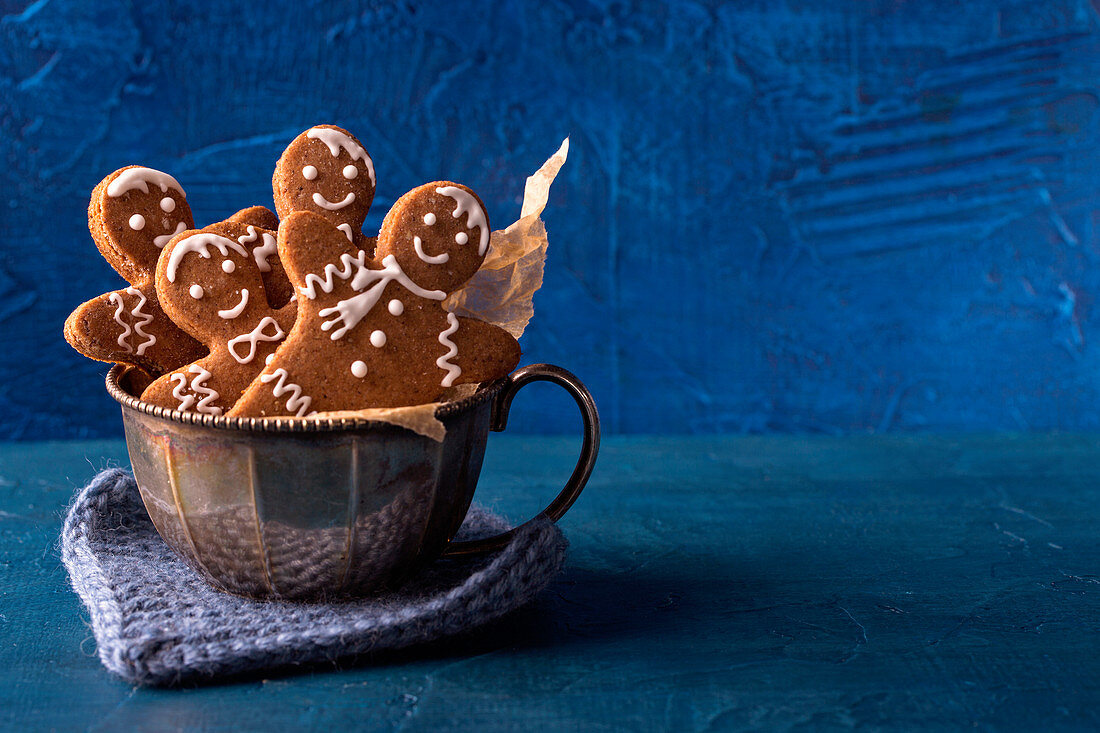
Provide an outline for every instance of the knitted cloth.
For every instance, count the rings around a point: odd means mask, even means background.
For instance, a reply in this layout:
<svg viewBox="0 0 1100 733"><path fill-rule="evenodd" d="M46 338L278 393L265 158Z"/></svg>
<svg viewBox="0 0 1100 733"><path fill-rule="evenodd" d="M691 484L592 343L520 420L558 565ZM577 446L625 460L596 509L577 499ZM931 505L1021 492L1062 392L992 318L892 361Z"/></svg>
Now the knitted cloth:
<svg viewBox="0 0 1100 733"><path fill-rule="evenodd" d="M215 590L179 559L161 539L147 516L132 475L119 469L105 470L77 494L68 512L62 535L62 557L73 587L89 611L100 660L111 672L139 685L166 685L317 662L422 643L470 629L528 602L561 570L567 543L553 523L541 520L519 530L508 546L492 554L470 558L438 560L396 590L370 599L315 604L250 600ZM457 538L470 539L491 535L508 527L503 520L475 506L470 511Z"/></svg>

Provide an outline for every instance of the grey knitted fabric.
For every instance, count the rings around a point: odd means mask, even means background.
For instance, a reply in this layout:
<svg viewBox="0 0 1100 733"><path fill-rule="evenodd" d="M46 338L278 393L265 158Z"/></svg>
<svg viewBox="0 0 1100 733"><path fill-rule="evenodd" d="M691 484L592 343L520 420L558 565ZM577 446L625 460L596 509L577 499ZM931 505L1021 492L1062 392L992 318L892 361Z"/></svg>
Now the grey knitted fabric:
<svg viewBox="0 0 1100 733"><path fill-rule="evenodd" d="M62 532L62 554L72 585L88 609L100 659L109 670L131 682L143 685L167 685L333 660L352 655L404 647L445 637L480 625L530 601L562 569L566 545L563 535L550 521L540 521L517 532L511 543L499 552L477 558L439 560L394 592L369 599L315 604L249 600L215 590L190 569L163 542L148 519L131 473L111 468L101 473L73 499ZM459 539L470 539L502 531L508 525L500 518L474 506L459 533Z"/></svg>

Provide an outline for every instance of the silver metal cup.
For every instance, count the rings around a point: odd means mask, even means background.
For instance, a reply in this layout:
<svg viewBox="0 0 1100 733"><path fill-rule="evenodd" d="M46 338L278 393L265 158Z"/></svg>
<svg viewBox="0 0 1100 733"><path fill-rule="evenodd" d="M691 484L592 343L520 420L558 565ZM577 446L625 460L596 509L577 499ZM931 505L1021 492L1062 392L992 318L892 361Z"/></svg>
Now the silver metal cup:
<svg viewBox="0 0 1100 733"><path fill-rule="evenodd" d="M578 462L564 489L540 515L558 520L582 491L595 463L600 439L599 417L591 394L575 376L560 367L544 364L527 366L498 381L481 386L473 396L437 407L436 416L447 429L442 443L393 424L363 419L232 418L181 412L143 402L130 392L132 371L120 365L111 369L106 380L108 392L121 404L126 440L135 477L151 520L164 540L192 567L217 588L250 597L308 600L361 595L396 585L420 567L443 555L480 553L505 545L512 532L473 542L452 542L469 508L482 465L488 433L505 429L512 397L531 381L550 381L564 387L576 400L583 419L584 439Z"/></svg>

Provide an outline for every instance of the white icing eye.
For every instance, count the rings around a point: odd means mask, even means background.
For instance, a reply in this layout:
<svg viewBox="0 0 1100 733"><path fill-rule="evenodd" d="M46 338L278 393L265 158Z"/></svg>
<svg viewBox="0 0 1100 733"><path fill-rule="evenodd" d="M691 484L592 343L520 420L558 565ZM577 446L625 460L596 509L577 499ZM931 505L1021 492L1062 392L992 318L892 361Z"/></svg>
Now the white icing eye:
<svg viewBox="0 0 1100 733"><path fill-rule="evenodd" d="M468 242L468 235L464 232L460 232L455 235L455 240L457 244L463 245Z"/></svg>
<svg viewBox="0 0 1100 733"><path fill-rule="evenodd" d="M221 267L223 271L228 274L234 272L236 268L235 262L227 259L222 263Z"/></svg>
<svg viewBox="0 0 1100 733"><path fill-rule="evenodd" d="M348 165L342 170L343 175L346 179L351 180L357 177L359 172L357 167L353 165Z"/></svg>
<svg viewBox="0 0 1100 733"><path fill-rule="evenodd" d="M388 309L390 313L395 316L398 316L402 314L404 310L404 306L401 300L395 299L391 299L388 304Z"/></svg>
<svg viewBox="0 0 1100 733"><path fill-rule="evenodd" d="M318 174L317 168L311 165L307 165L302 169L302 173L303 177L307 180L313 180L317 178Z"/></svg>
<svg viewBox="0 0 1100 733"><path fill-rule="evenodd" d="M430 212L424 215L423 220L425 224L430 226L435 224L437 220L436 215Z"/></svg>
<svg viewBox="0 0 1100 733"><path fill-rule="evenodd" d="M202 298L204 295L204 291L202 287L197 284L192 284L189 290L189 294L192 298L197 300Z"/></svg>
<svg viewBox="0 0 1100 733"><path fill-rule="evenodd" d="M165 213L170 213L176 209L176 203L172 197L164 197L160 202L160 207Z"/></svg>
<svg viewBox="0 0 1100 733"><path fill-rule="evenodd" d="M142 230L145 226L146 222L144 217L140 214L135 214L129 218L129 224L130 228L136 231Z"/></svg>
<svg viewBox="0 0 1100 733"><path fill-rule="evenodd" d="M358 378L362 378L368 373L367 365L362 360L356 360L351 366L352 375Z"/></svg>
<svg viewBox="0 0 1100 733"><path fill-rule="evenodd" d="M265 360L265 365L271 365L269 364L273 361L275 354L273 353L267 356Z"/></svg>
<svg viewBox="0 0 1100 733"><path fill-rule="evenodd" d="M387 338L385 333L380 330L374 330L370 336L370 341L373 346L380 348L386 344Z"/></svg>

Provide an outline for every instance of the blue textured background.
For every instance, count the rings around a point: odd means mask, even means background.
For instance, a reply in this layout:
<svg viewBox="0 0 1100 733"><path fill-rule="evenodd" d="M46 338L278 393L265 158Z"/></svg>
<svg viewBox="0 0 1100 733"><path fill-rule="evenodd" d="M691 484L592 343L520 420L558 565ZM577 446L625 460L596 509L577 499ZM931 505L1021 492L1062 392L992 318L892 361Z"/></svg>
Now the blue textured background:
<svg viewBox="0 0 1100 733"><path fill-rule="evenodd" d="M334 122L355 131L375 158L379 181L373 227L396 196L422 181L448 176L480 192L497 226L515 218L524 179L570 134L573 148L546 215L552 248L535 320L523 341L527 361L550 360L574 369L591 387L612 432L1097 428L1100 399L1095 297L1100 288L1097 221L1099 12L1085 1L747 2L734 9L714 3L474 3L447 10L425 5L307 2L260 3L68 0L0 1L0 337L0 436L20 438L118 434L117 409L101 388L102 367L78 357L60 338L63 317L80 301L120 285L86 234L85 207L89 191L103 175L124 164L141 163L169 171L185 185L198 222L210 222L246 205L270 202L269 175L280 150L296 133L315 123ZM519 421L518 429L557 431L574 424L567 403Z"/></svg>

